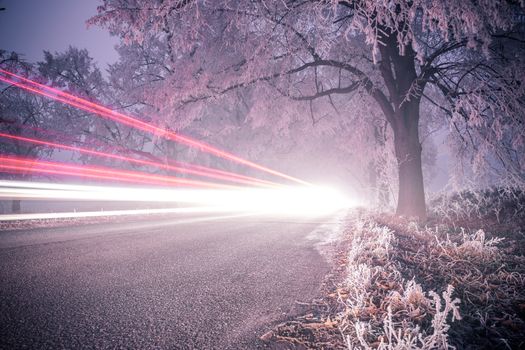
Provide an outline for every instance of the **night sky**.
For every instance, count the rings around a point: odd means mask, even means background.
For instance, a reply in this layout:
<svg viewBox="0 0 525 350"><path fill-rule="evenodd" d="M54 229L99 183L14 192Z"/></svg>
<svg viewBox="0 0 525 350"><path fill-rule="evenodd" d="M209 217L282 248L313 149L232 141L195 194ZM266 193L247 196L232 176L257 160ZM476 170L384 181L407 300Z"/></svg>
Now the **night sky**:
<svg viewBox="0 0 525 350"><path fill-rule="evenodd" d="M33 62L43 59L43 50L63 52L70 45L80 48L87 48L91 55L99 64L100 68L105 68L106 64L116 61L117 55L113 47L117 43L117 39L110 37L106 31L96 27L87 28L85 21L96 13L96 9L99 4L99 0L0 0L0 6L7 9L0 12L0 48L4 50L15 51L23 55L26 60Z"/></svg>

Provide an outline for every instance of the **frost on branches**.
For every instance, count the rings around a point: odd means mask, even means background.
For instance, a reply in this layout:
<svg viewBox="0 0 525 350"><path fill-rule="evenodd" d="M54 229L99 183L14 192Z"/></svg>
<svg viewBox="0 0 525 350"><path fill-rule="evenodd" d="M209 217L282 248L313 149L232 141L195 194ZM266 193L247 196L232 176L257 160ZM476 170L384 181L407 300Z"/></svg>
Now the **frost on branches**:
<svg viewBox="0 0 525 350"><path fill-rule="evenodd" d="M397 213L424 219L426 215L420 130L430 115L430 105L450 127L452 144L456 154L471 158L475 174L480 175L492 169L503 174L502 180L521 187L524 182L524 166L523 49L523 3L492 0L482 0L477 2L436 0L334 1L280 1L104 0L90 23L104 26L121 38L121 62L113 67L115 79L120 81L130 99L155 111L175 129L185 128L207 115L214 106L236 106L247 100L246 115L240 127L262 127L264 131L276 134L292 133L296 139L306 139L307 133L338 134L336 141L353 145L354 154L370 154L367 147L392 148L398 174ZM374 138L379 142L359 143L365 133L377 131L376 117L386 123L388 138ZM232 128L231 115L220 124L226 129Z"/></svg>

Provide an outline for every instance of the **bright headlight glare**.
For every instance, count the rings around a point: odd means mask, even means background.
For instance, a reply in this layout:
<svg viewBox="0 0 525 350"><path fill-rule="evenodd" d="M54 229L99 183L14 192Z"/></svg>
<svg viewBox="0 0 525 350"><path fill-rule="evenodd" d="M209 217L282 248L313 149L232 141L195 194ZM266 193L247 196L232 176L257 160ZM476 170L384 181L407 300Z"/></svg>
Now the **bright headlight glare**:
<svg viewBox="0 0 525 350"><path fill-rule="evenodd" d="M0 181L0 198L9 198L49 200L74 200L135 202L165 202L182 203L216 208L219 210L245 212L262 212L276 214L301 214L308 215L323 214L350 207L355 204L339 192L332 188L316 186L283 187L276 189L242 188L229 190L179 189L159 189L77 185L67 184L67 185L43 183L7 181Z"/></svg>

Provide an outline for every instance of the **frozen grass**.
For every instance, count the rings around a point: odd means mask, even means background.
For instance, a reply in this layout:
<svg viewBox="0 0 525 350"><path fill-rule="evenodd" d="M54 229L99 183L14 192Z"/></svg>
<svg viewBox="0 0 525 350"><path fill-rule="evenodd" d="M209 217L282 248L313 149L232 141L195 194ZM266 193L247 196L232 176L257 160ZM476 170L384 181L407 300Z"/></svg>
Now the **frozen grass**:
<svg viewBox="0 0 525 350"><path fill-rule="evenodd" d="M397 243L394 232L385 226L379 225L372 218L360 217L348 229L349 243L351 248L347 256L347 276L339 292L339 301L345 308L338 314L339 328L348 349L425 349L448 348L448 320L460 319L458 304L459 299L452 299L453 288L450 284L440 295L434 291L424 291L423 287L413 279L407 280L403 278L394 260Z"/></svg>
<svg viewBox="0 0 525 350"><path fill-rule="evenodd" d="M484 190L472 190L464 191L452 194L443 194L435 196L431 199L429 209L431 218L435 221L446 224L453 227L474 225L482 220L483 225L497 226L498 228L520 224L522 229L525 221L525 192L518 189L508 188L491 188Z"/></svg>
<svg viewBox="0 0 525 350"><path fill-rule="evenodd" d="M525 261L523 254L525 240L523 235L522 216L501 216L497 218L491 211L487 211L475 220L462 221L470 227L461 227L457 224L451 225L448 218L442 219L435 216L432 221L435 226L421 226L399 218L380 216L376 220L393 229L398 240L397 250L399 253L396 259L402 276L411 276L427 289L438 289L448 284L455 286L455 295L461 299L460 312L463 320L454 323L449 332L449 345L463 349L506 349L523 348L525 344Z"/></svg>
<svg viewBox="0 0 525 350"><path fill-rule="evenodd" d="M278 349L448 349L525 349L525 195L519 191L506 191L493 189L480 192L464 192L433 201L428 222L424 225L391 215L356 211L347 220L347 227L333 261L333 271L323 283L323 296L306 305L303 315L276 327L268 338L282 346L269 346Z"/></svg>

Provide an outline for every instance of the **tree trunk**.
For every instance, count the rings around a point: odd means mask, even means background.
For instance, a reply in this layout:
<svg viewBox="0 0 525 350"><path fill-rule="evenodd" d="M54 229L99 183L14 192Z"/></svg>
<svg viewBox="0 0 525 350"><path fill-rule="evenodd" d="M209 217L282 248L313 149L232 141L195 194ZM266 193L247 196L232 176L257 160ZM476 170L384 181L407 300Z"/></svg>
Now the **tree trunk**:
<svg viewBox="0 0 525 350"><path fill-rule="evenodd" d="M388 181L386 177L384 166L385 166L383 158L383 162L374 160L369 163L369 180L374 199L371 204L380 208L385 208L389 206L390 200ZM384 145L380 146L384 148Z"/></svg>
<svg viewBox="0 0 525 350"><path fill-rule="evenodd" d="M422 148L419 139L418 125L419 123L419 101L412 101L407 103L399 112L395 117L396 122L394 128L394 137L395 149L398 167L399 185L398 200L396 214L409 217L416 217L422 221L426 220L426 208L422 169L422 161L421 156Z"/></svg>
<svg viewBox="0 0 525 350"><path fill-rule="evenodd" d="M14 200L13 198L11 209L12 213L20 213L21 211L21 201L19 200Z"/></svg>

